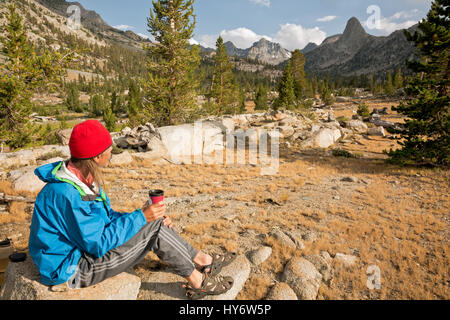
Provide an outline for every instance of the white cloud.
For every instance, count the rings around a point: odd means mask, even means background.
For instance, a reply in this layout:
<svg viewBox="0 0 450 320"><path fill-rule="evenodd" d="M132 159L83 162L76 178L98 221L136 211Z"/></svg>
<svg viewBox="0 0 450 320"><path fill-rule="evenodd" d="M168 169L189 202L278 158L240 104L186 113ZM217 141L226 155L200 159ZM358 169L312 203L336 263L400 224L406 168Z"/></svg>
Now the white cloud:
<svg viewBox="0 0 450 320"><path fill-rule="evenodd" d="M189 42L190 45L199 45L200 43L194 39L190 39Z"/></svg>
<svg viewBox="0 0 450 320"><path fill-rule="evenodd" d="M135 27L127 25L121 24L123 25L112 26L116 29L124 31L129 30L135 29Z"/></svg>
<svg viewBox="0 0 450 320"><path fill-rule="evenodd" d="M270 0L250 0L250 2L260 5L268 7L270 7L271 3Z"/></svg>
<svg viewBox="0 0 450 320"><path fill-rule="evenodd" d="M337 18L337 16L327 16L317 19L317 22L328 22L333 20Z"/></svg>
<svg viewBox="0 0 450 320"><path fill-rule="evenodd" d="M414 10L406 11L401 11L394 14L391 18L392 19L407 19L416 16L419 12L419 10L417 9L412 9Z"/></svg>
<svg viewBox="0 0 450 320"><path fill-rule="evenodd" d="M198 40L190 39L197 42L202 46L206 48L214 48L216 47L216 43L218 36L219 35L200 35L198 38Z"/></svg>
<svg viewBox="0 0 450 320"><path fill-rule="evenodd" d="M142 33L137 33L137 35L141 36L141 37L146 39L150 39L150 37L149 36Z"/></svg>
<svg viewBox="0 0 450 320"><path fill-rule="evenodd" d="M237 47L242 49L246 49L252 46L256 42L263 38L264 38L270 41L274 41L270 37L263 35L259 35L249 29L241 27L243 28L239 28L232 30L223 30L220 34L225 42L230 41Z"/></svg>
<svg viewBox="0 0 450 320"><path fill-rule="evenodd" d="M286 23L288 24L281 25L281 29L278 32L275 37L275 42L279 42L282 47L291 51L298 49L303 49L308 43L312 42L320 45L326 37L326 32L322 31L317 27L309 29L304 28L300 25L292 24Z"/></svg>
<svg viewBox="0 0 450 320"><path fill-rule="evenodd" d="M263 38L264 38L272 42L278 43L284 48L291 51L298 49L303 49L308 43L313 42L320 45L327 36L328 35L317 27L308 29L304 28L300 25L292 24L288 23L280 26L280 30L276 34L274 38L266 35L260 35L247 28L243 27L231 30L223 30L220 34L225 42L230 41L238 48L242 49L246 49L252 46L256 42ZM201 35L196 38L198 39L191 41L195 41L204 47L215 48L217 39L219 35Z"/></svg>
<svg viewBox="0 0 450 320"><path fill-rule="evenodd" d="M417 17L421 12L417 9L407 11L401 11L396 13L390 17L381 17L378 24L375 24L375 27L372 27L373 23L369 23L369 20L363 22L363 25L369 29L376 29L380 31L385 35L388 35L395 31L408 28L416 24L421 19L412 20L410 18ZM410 19L410 20L400 21L405 19Z"/></svg>

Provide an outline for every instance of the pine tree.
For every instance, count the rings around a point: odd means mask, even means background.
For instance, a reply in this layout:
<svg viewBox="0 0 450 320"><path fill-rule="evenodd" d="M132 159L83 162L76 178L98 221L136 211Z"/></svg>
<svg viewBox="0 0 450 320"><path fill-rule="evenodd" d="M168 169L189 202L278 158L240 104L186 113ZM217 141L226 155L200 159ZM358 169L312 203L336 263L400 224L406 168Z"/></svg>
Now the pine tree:
<svg viewBox="0 0 450 320"><path fill-rule="evenodd" d="M224 109L237 104L237 98L238 99L235 88L233 84L234 78L232 71L234 65L229 60L229 58L221 36L220 35L216 43L216 54L214 57L214 69L213 78L210 96L216 100L217 108L216 115L218 116L223 113Z"/></svg>
<svg viewBox="0 0 450 320"><path fill-rule="evenodd" d="M286 63L282 76L279 82L278 87L279 96L274 106L275 109L279 109L280 107L288 109L292 109L295 108L295 101L296 99L294 87L294 80L292 74L291 62L289 59Z"/></svg>
<svg viewBox="0 0 450 320"><path fill-rule="evenodd" d="M246 112L246 105L245 107L246 99L246 92L244 87L241 87L239 91L239 108L238 112L241 113L241 114Z"/></svg>
<svg viewBox="0 0 450 320"><path fill-rule="evenodd" d="M64 66L73 58L72 54L64 52L52 52L47 49L42 50L42 54L38 56L34 47L28 40L24 26L15 4L7 1L8 14L6 23L0 33L5 35L0 37L2 45L2 53L6 56L6 60L0 67L1 71L0 76L0 139L12 148L22 147L31 142L34 134L39 132L34 124L30 122L32 107L31 98L34 93L42 90L55 91L61 82Z"/></svg>
<svg viewBox="0 0 450 320"><path fill-rule="evenodd" d="M398 68L398 70L395 76L394 77L394 85L395 89L399 89L403 87L403 80L402 69L400 68Z"/></svg>
<svg viewBox="0 0 450 320"><path fill-rule="evenodd" d="M305 99L306 95L307 85L306 80L306 76L304 68L306 61L305 57L300 50L296 49L292 54L291 60L292 62L292 74L294 81L294 90L297 100Z"/></svg>
<svg viewBox="0 0 450 320"><path fill-rule="evenodd" d="M323 103L325 103L325 105L329 105L333 104L335 100L331 94L331 91L328 86L328 82L327 81L323 81L321 85L320 93L320 97Z"/></svg>
<svg viewBox="0 0 450 320"><path fill-rule="evenodd" d="M74 85L73 84L68 87L68 92L65 103L69 111L70 110L76 112L83 112L79 98L79 93L78 88Z"/></svg>
<svg viewBox="0 0 450 320"><path fill-rule="evenodd" d="M395 93L395 89L392 81L392 77L391 72L388 72L388 73L384 88L385 94L389 95L393 95Z"/></svg>
<svg viewBox="0 0 450 320"><path fill-rule="evenodd" d="M107 131L114 132L116 129L116 117L112 109L111 105L106 105L103 112L103 121L105 122L106 128L109 130Z"/></svg>
<svg viewBox="0 0 450 320"><path fill-rule="evenodd" d="M261 84L258 87L255 100L255 109L258 110L267 110L268 108L268 102L267 91L265 87Z"/></svg>
<svg viewBox="0 0 450 320"><path fill-rule="evenodd" d="M415 73L415 77L408 83L405 89L407 95L414 98L391 109L406 116L404 131L394 131L400 134L403 141L398 142L403 148L393 151L386 152L389 156L389 162L404 164L435 165L449 166L450 140L450 115L449 111L450 101L449 79L450 73L449 57L450 37L450 8L448 0L434 0L427 17L418 24L419 31L412 35L405 30L405 35L409 41L413 41L420 52L420 59L407 63L408 67Z"/></svg>
<svg viewBox="0 0 450 320"><path fill-rule="evenodd" d="M103 99L100 95L96 94L90 98L89 105L90 111L92 116L97 117L102 116L105 108L105 104Z"/></svg>
<svg viewBox="0 0 450 320"><path fill-rule="evenodd" d="M142 103L142 99L140 89L134 80L130 80L130 86L128 91L127 100L127 112L129 120L128 121L128 125L133 128L145 122L145 120L141 115L143 107Z"/></svg>
<svg viewBox="0 0 450 320"><path fill-rule="evenodd" d="M111 103L110 108L113 113L116 114L118 113L118 100L116 91L114 90L111 96Z"/></svg>
<svg viewBox="0 0 450 320"><path fill-rule="evenodd" d="M186 120L189 112L196 108L196 90L198 86L198 82L193 73L200 63L199 46L190 47L189 40L192 38L196 20L193 11L194 0L153 0L153 9L150 13L150 17L147 19L149 31L155 38L155 43L144 46L147 53L147 75L142 84L144 89L145 103L144 113L141 117L145 121L151 121L158 125L173 125Z"/></svg>
<svg viewBox="0 0 450 320"><path fill-rule="evenodd" d="M377 81L376 77L372 74L370 76L370 91L374 96L377 92L376 91Z"/></svg>

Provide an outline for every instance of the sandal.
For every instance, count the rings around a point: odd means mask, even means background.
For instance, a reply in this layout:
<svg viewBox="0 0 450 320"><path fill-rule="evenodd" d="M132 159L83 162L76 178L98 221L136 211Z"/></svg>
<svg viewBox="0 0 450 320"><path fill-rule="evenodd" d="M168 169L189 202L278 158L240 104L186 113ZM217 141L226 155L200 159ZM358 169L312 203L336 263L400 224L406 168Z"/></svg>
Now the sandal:
<svg viewBox="0 0 450 320"><path fill-rule="evenodd" d="M202 284L200 288L194 288L188 284L184 285L186 289L186 296L191 300L197 300L202 298L208 295L219 295L224 293L231 289L234 283L234 279L228 276L224 277L220 275L213 277L203 272L203 280Z"/></svg>
<svg viewBox="0 0 450 320"><path fill-rule="evenodd" d="M237 255L237 253L233 252L231 252L224 255L217 254L212 256L213 258L212 262L210 265L206 265L198 268L200 272L209 274L210 276L214 276L218 274L219 274L223 267L227 266L228 265L236 259ZM208 272L207 269L211 269Z"/></svg>

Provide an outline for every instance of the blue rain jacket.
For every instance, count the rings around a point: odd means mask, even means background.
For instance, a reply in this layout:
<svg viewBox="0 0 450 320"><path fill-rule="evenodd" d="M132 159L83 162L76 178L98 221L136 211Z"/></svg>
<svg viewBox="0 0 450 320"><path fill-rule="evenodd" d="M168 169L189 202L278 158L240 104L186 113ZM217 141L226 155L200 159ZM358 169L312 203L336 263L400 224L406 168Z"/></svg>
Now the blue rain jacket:
<svg viewBox="0 0 450 320"><path fill-rule="evenodd" d="M29 245L29 252L41 275L41 282L46 285L57 285L65 282L75 273L77 265L83 252L97 258L102 257L106 252L123 244L133 237L147 223L141 209L128 213L117 212L111 209L110 200L100 186L99 192L100 196L95 195L91 190L74 175L70 177L64 161L39 166L34 172L41 180L47 183L39 193L36 199L30 230Z"/></svg>

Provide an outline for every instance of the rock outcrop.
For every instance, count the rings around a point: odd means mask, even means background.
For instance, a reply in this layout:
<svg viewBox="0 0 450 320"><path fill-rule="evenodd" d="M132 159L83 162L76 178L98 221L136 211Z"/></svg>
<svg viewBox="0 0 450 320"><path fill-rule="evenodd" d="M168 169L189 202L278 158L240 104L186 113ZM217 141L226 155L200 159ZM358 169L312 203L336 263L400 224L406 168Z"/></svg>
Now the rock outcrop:
<svg viewBox="0 0 450 320"><path fill-rule="evenodd" d="M51 291L51 287L43 285L39 281L40 275L31 258L28 256L24 262L16 263L10 262L5 273L5 278L0 290L0 300L136 300L138 295L141 284L140 278L130 273L125 272L102 282L89 288L71 289L66 288L65 292L55 292ZM64 286L59 286L61 291Z"/></svg>

